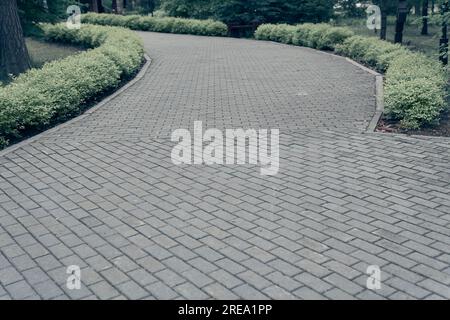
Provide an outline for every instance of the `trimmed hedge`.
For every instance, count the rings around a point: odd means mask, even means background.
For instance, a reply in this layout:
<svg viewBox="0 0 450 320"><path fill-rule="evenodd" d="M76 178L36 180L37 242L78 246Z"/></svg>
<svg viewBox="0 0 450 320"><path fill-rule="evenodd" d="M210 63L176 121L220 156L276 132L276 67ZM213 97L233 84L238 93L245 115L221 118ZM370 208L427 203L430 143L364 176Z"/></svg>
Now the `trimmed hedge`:
<svg viewBox="0 0 450 320"><path fill-rule="evenodd" d="M118 86L122 79L128 77L137 71L143 62L143 46L138 36L126 29L120 28L85 25L79 30L70 30L63 24L53 25L45 24L41 26L47 40L70 43L95 48L63 59L45 64L41 69L32 69L16 78L13 82L6 86L0 88L0 148L6 146L10 139L19 139L25 134L31 131L40 131L55 123L65 120L80 113L83 106L86 102L105 92Z"/></svg>
<svg viewBox="0 0 450 320"><path fill-rule="evenodd" d="M133 30L148 31L171 33L200 35L211 36L223 36L227 35L228 31L227 27L224 23L212 20L202 20L168 17L160 18L136 15L130 15L126 16L111 14L106 14L88 13L82 15L82 22L85 23L110 26L119 26L129 28Z"/></svg>
<svg viewBox="0 0 450 320"><path fill-rule="evenodd" d="M342 44L337 46L336 53L343 55L365 64L375 69L380 72L386 72L392 60L398 56L408 54L412 54L412 52L399 44L393 44L379 39L359 36L348 37Z"/></svg>
<svg viewBox="0 0 450 320"><path fill-rule="evenodd" d="M258 40L268 40L290 44L310 47L323 50L334 50L337 45L343 43L344 40L354 35L353 31L347 28L341 27L333 27L327 24L312 24L309 23L305 24L295 26L284 24L266 24L259 26L255 33L255 38Z"/></svg>
<svg viewBox="0 0 450 320"><path fill-rule="evenodd" d="M428 125L438 125L442 112L447 108L447 83L448 75L440 63L418 53L407 53L392 59L386 73L385 92L386 115L390 118L399 120L403 128L416 129Z"/></svg>
<svg viewBox="0 0 450 320"><path fill-rule="evenodd" d="M278 25L266 24L260 26L255 33L255 38L261 40L268 40L320 49L335 50L336 53L349 57L385 74L385 113L387 117L400 121L403 128L410 129L418 129L424 126L438 124L443 110L446 108L448 74L439 62L430 59L422 54L413 52L400 45L391 43L374 38L355 36L351 30L341 27L336 27L326 24L306 24L294 26L282 24Z"/></svg>

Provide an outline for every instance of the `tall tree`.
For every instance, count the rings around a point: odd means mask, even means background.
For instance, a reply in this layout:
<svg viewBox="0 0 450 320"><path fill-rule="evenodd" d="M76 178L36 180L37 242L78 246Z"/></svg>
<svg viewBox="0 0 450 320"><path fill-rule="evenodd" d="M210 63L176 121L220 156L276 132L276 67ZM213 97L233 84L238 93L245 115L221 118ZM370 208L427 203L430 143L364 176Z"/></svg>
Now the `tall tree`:
<svg viewBox="0 0 450 320"><path fill-rule="evenodd" d="M429 1L427 0L422 0L422 27L421 34L424 35L428 35L428 9Z"/></svg>
<svg viewBox="0 0 450 320"><path fill-rule="evenodd" d="M31 67L30 58L26 46L23 34L23 32L18 13L18 9L16 0L1 0L0 3L0 78L6 78L10 74L17 75L25 71Z"/></svg>
<svg viewBox="0 0 450 320"><path fill-rule="evenodd" d="M172 16L196 18L208 18L212 17L228 24L240 24L263 23L269 22L276 23L283 23L320 22L329 20L333 13L333 7L336 0L162 0L162 9Z"/></svg>
<svg viewBox="0 0 450 320"><path fill-rule="evenodd" d="M153 16L153 14L156 8L156 1L154 0L147 0L147 9L149 13Z"/></svg>
<svg viewBox="0 0 450 320"><path fill-rule="evenodd" d="M412 4L414 8L414 12L416 16L420 16L421 14L421 0L413 0L412 3Z"/></svg>
<svg viewBox="0 0 450 320"><path fill-rule="evenodd" d="M123 13L123 9L125 9L126 4L126 0L117 0L117 12L118 14L122 14Z"/></svg>
<svg viewBox="0 0 450 320"><path fill-rule="evenodd" d="M112 0L111 8L113 13L117 13L118 11L117 0Z"/></svg>
<svg viewBox="0 0 450 320"><path fill-rule="evenodd" d="M357 5L361 2L358 0L336 0L337 7L338 7L344 16L349 17L360 17L364 14L364 10Z"/></svg>
<svg viewBox="0 0 450 320"><path fill-rule="evenodd" d="M112 0L111 7L113 12L118 14L122 14L123 13L124 5L124 0Z"/></svg>
<svg viewBox="0 0 450 320"><path fill-rule="evenodd" d="M387 0L380 0L381 20L380 39L385 40L386 40L387 30L387 23L388 7Z"/></svg>
<svg viewBox="0 0 450 320"><path fill-rule="evenodd" d="M403 39L403 34L404 28L405 22L406 24L407 15L410 9L408 5L407 0L398 0L397 18L396 23L395 38L394 42L397 43L402 43Z"/></svg>
<svg viewBox="0 0 450 320"><path fill-rule="evenodd" d="M89 3L89 10L95 12L97 12L98 14L99 10L98 5L98 1L96 0L90 0Z"/></svg>

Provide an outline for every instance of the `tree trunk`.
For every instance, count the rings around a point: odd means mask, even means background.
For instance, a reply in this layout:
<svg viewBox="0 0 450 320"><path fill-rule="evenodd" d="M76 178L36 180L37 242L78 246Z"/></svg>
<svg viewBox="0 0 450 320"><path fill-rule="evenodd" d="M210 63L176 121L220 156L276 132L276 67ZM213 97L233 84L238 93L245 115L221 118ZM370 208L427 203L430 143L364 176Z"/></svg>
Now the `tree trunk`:
<svg viewBox="0 0 450 320"><path fill-rule="evenodd" d="M116 14L117 14L117 0L112 0L112 12Z"/></svg>
<svg viewBox="0 0 450 320"><path fill-rule="evenodd" d="M16 0L1 0L0 3L0 78L6 79L9 74L17 75L24 72L30 68L31 66L30 58L28 53L23 35L23 31L19 20L18 11Z"/></svg>
<svg viewBox="0 0 450 320"><path fill-rule="evenodd" d="M416 16L420 16L421 14L421 7L420 0L415 0L414 7L414 11Z"/></svg>
<svg viewBox="0 0 450 320"><path fill-rule="evenodd" d="M124 13L123 12L124 6L124 0L116 0L117 13L120 14Z"/></svg>
<svg viewBox="0 0 450 320"><path fill-rule="evenodd" d="M422 23L422 27L421 34L424 35L428 35L428 9L429 1L427 0L423 0L422 5L422 17L423 22Z"/></svg>
<svg viewBox="0 0 450 320"><path fill-rule="evenodd" d="M397 19L396 24L396 30L394 43L402 43L404 26L406 21L409 10L406 0L399 0L398 3Z"/></svg>
<svg viewBox="0 0 450 320"><path fill-rule="evenodd" d="M97 7L98 11L96 12L100 13L104 13L104 8L102 2L102 0L96 0L97 2Z"/></svg>
<svg viewBox="0 0 450 320"><path fill-rule="evenodd" d="M380 11L381 9L381 22L380 39L385 40L386 40L387 28L387 0L382 0L380 4L381 6Z"/></svg>
<svg viewBox="0 0 450 320"><path fill-rule="evenodd" d="M97 0L90 0L89 3L89 11L95 12L97 13L99 12L98 8L98 4Z"/></svg>
<svg viewBox="0 0 450 320"><path fill-rule="evenodd" d="M148 0L148 3L149 11L151 15L152 17L155 10L156 5L154 0Z"/></svg>

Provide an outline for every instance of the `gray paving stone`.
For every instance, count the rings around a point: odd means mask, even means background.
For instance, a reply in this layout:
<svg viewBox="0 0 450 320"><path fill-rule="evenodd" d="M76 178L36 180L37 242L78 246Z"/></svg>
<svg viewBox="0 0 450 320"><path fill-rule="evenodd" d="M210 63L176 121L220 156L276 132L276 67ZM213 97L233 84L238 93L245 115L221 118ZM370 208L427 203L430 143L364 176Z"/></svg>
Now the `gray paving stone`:
<svg viewBox="0 0 450 320"><path fill-rule="evenodd" d="M26 281L22 280L5 286L5 288L12 299L24 299L31 296L36 295L35 291L33 289Z"/></svg>
<svg viewBox="0 0 450 320"><path fill-rule="evenodd" d="M152 295L158 299L167 300L176 298L178 295L176 292L169 287L163 283L158 281L147 286L146 288Z"/></svg>
<svg viewBox="0 0 450 320"><path fill-rule="evenodd" d="M300 299L305 300L327 300L327 298L326 297L307 287L301 287L292 293Z"/></svg>
<svg viewBox="0 0 450 320"><path fill-rule="evenodd" d="M122 293L129 299L135 300L144 298L145 297L149 295L150 294L136 283L132 281L128 281L117 286L117 289Z"/></svg>
<svg viewBox="0 0 450 320"><path fill-rule="evenodd" d="M182 275L184 277L190 281L194 284L199 287L204 287L204 286L213 282L213 280L209 277L203 273L193 268L183 272Z"/></svg>
<svg viewBox="0 0 450 320"><path fill-rule="evenodd" d="M203 300L208 299L208 295L189 282L186 282L186 283L179 285L175 287L175 290L182 295L185 299L192 300Z"/></svg>
<svg viewBox="0 0 450 320"><path fill-rule="evenodd" d="M152 33L139 33L154 62L141 80L102 107L82 118L48 132L0 157L0 285L8 290L0 293L0 298L87 299L165 299L215 298L246 299L270 298L327 299L435 299L448 297L445 288L449 286L450 200L449 196L450 146L447 139L371 133L362 134L375 111L374 77L341 58L322 54L310 49L249 40ZM175 166L169 157L174 144L169 137L176 128L192 128L195 120L203 121L203 128L280 129L280 170L276 176L261 176L256 166ZM377 264L385 277L380 291L372 292L365 289L366 267ZM65 290L66 267L74 264L82 267L82 290Z"/></svg>
<svg viewBox="0 0 450 320"><path fill-rule="evenodd" d="M213 283L211 284L206 286L203 290L209 295L215 299L222 300L234 300L238 299L238 296L236 295L231 291L222 285L218 283Z"/></svg>
<svg viewBox="0 0 450 320"><path fill-rule="evenodd" d="M100 271L100 274L107 280L112 284L115 285L125 282L129 281L130 280L128 276L117 268L111 268L106 270Z"/></svg>
<svg viewBox="0 0 450 320"><path fill-rule="evenodd" d="M4 286L11 284L23 279L22 275L14 268L12 267L6 267L8 268L1 269L0 272L0 284Z"/></svg>
<svg viewBox="0 0 450 320"><path fill-rule="evenodd" d="M119 295L119 292L112 286L105 281L102 281L95 284L89 286L89 288L98 298L103 300L106 299L110 299L115 297Z"/></svg>
<svg viewBox="0 0 450 320"><path fill-rule="evenodd" d="M269 299L266 295L252 287L247 284L243 284L231 290L241 298L250 300L251 299L258 300L262 300Z"/></svg>
<svg viewBox="0 0 450 320"><path fill-rule="evenodd" d="M63 292L60 287L56 286L54 282L49 279L49 280L42 282L39 283L33 286L33 287L40 296L44 299L52 299L60 296L64 293Z"/></svg>

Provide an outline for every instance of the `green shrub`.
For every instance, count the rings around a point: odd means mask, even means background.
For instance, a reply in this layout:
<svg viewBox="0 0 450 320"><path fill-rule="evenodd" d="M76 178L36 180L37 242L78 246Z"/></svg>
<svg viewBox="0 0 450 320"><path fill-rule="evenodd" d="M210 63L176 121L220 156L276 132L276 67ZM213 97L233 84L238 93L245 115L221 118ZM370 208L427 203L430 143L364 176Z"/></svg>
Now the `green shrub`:
<svg viewBox="0 0 450 320"><path fill-rule="evenodd" d="M143 60L143 47L138 36L123 28L119 28L85 25L79 30L70 30L64 24L54 25L40 25L47 40L71 43L85 46L94 49L59 60L45 64L41 69L33 69L21 75L8 85L0 88L0 148L7 145L9 139L20 138L26 131L33 130L40 131L53 124L79 114L83 105L91 99L117 86L122 78L126 77L137 71Z"/></svg>
<svg viewBox="0 0 450 320"><path fill-rule="evenodd" d="M264 24L260 26L259 26L255 32L254 37L255 35L255 39L260 40L270 40L270 36L272 28L276 25L273 24Z"/></svg>
<svg viewBox="0 0 450 320"><path fill-rule="evenodd" d="M307 24L303 24L296 26L293 37L293 43L294 45L303 46L310 46L309 39L309 34L312 29L314 26L314 24L306 23Z"/></svg>
<svg viewBox="0 0 450 320"><path fill-rule="evenodd" d="M348 28L342 27L328 27L321 35L317 42L317 48L324 50L335 50L336 46L341 44L347 39L353 36L354 32Z"/></svg>
<svg viewBox="0 0 450 320"><path fill-rule="evenodd" d="M335 50L336 53L349 57L381 72L386 72L385 79L385 112L388 117L398 120L405 129L416 129L428 125L433 125L438 123L443 110L446 108L447 94L446 90L448 75L444 70L439 62L432 60L421 54L413 52L398 44L394 44L371 37L355 36L353 32L346 28L336 27L326 24L309 24L293 26L282 24L278 25L270 24L261 25L255 32L255 38L261 40L269 40L320 49Z"/></svg>
<svg viewBox="0 0 450 320"><path fill-rule="evenodd" d="M333 50L336 45L343 43L345 39L354 35L352 31L346 28L340 27L333 27L327 24L304 24L295 26L284 24L263 24L255 31L255 38L259 40L271 40L288 44L292 44L327 50Z"/></svg>
<svg viewBox="0 0 450 320"><path fill-rule="evenodd" d="M440 116L446 105L446 84L448 77L446 73L439 62L430 59L418 53L408 53L393 59L386 74L385 93L386 114L389 118L400 120L402 127L409 129L416 129L428 125L435 125L439 123Z"/></svg>
<svg viewBox="0 0 450 320"><path fill-rule="evenodd" d="M88 13L82 15L82 22L85 23L102 25L126 27L135 30L187 34L214 36L225 36L228 31L227 27L224 23L212 20L202 20L167 17L154 17L134 15L125 16L110 14L104 14Z"/></svg>
<svg viewBox="0 0 450 320"><path fill-rule="evenodd" d="M276 25L272 25L269 36L269 40L283 43L287 44L291 44L292 42L293 37L295 29L295 28L296 27L285 24L280 24Z"/></svg>
<svg viewBox="0 0 450 320"><path fill-rule="evenodd" d="M336 52L340 54L361 62L381 72L385 72L388 68L390 63L396 56L408 53L407 49L398 44L394 44L371 37L353 36L344 40L342 44L337 45Z"/></svg>

